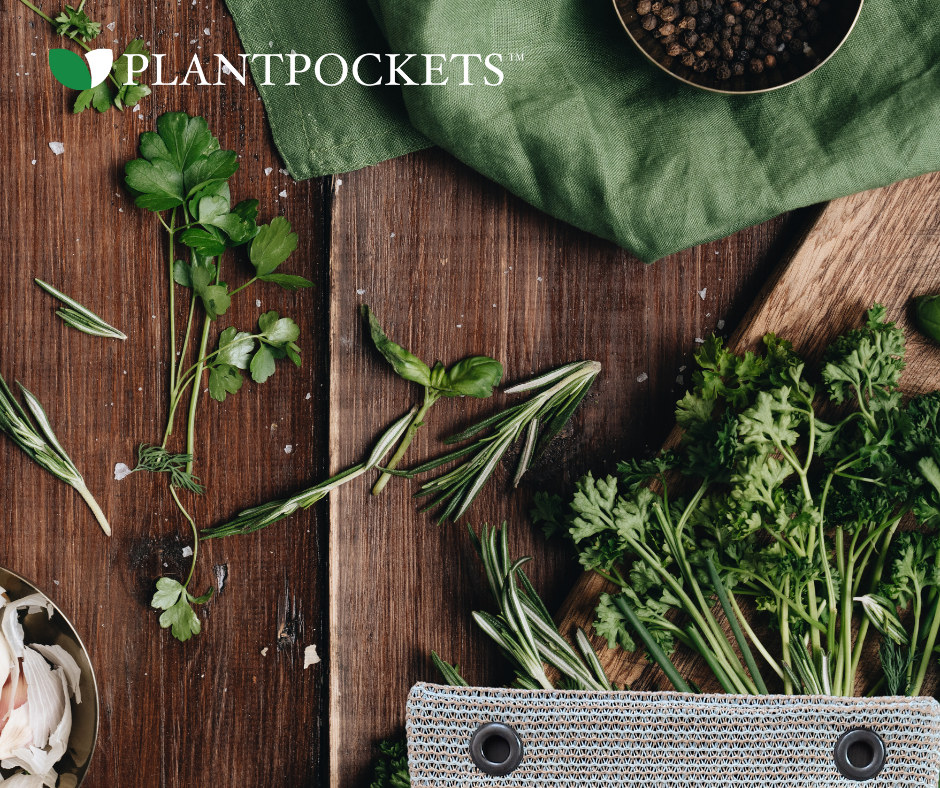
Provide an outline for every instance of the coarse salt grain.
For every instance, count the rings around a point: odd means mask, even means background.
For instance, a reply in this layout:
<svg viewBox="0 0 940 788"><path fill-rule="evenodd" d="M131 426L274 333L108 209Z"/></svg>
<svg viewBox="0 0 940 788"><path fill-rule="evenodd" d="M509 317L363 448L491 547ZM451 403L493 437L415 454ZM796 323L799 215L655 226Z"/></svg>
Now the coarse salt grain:
<svg viewBox="0 0 940 788"><path fill-rule="evenodd" d="M264 169L264 176L268 176L273 172L273 168L272 167L268 167Z"/></svg>
<svg viewBox="0 0 940 788"><path fill-rule="evenodd" d="M191 547L189 546L185 546L182 550L182 555L184 558L193 556L193 551Z"/></svg>
<svg viewBox="0 0 940 788"><path fill-rule="evenodd" d="M60 155L64 153L64 145L62 142L54 141L48 143L50 149L56 156Z"/></svg>
<svg viewBox="0 0 940 788"><path fill-rule="evenodd" d="M114 471L114 479L119 481L123 479L132 473L132 471L124 462L120 462L115 464Z"/></svg>
<svg viewBox="0 0 940 788"><path fill-rule="evenodd" d="M648 374L644 372L640 374L637 378L637 383L642 383L648 380Z"/></svg>
<svg viewBox="0 0 940 788"><path fill-rule="evenodd" d="M289 444L284 447L284 451L287 455L288 454L292 453L293 449L293 445Z"/></svg>
<svg viewBox="0 0 940 788"><path fill-rule="evenodd" d="M286 198L288 195L286 190L281 190L283 191L279 192L279 197L284 198Z"/></svg>
<svg viewBox="0 0 940 788"><path fill-rule="evenodd" d="M703 300L705 300L707 291L707 287L699 291L698 292L699 297Z"/></svg>
<svg viewBox="0 0 940 788"><path fill-rule="evenodd" d="M320 662L320 658L317 654L315 645L306 646L304 653L304 669L305 669Z"/></svg>
<svg viewBox="0 0 940 788"><path fill-rule="evenodd" d="M720 319L717 323L717 328L720 330L724 328L725 326L725 321Z"/></svg>

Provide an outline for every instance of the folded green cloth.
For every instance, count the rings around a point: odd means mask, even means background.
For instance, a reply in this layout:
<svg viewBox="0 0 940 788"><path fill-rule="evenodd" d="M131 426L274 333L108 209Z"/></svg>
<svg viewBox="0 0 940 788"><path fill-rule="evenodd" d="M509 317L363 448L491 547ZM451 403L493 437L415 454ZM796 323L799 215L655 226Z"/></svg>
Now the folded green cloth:
<svg viewBox="0 0 940 788"><path fill-rule="evenodd" d="M341 87L323 87L310 73L300 77L301 87L261 87L276 142L290 171L297 178L351 170L434 143L544 211L627 248L648 262L797 208L940 169L940 17L931 0L867 0L853 36L829 63L794 86L755 96L722 96L684 85L648 63L627 38L608 0L372 0L386 44L361 0L321 0L311 23L310 5L297 0L228 0L247 52L274 52L343 53L350 62L359 52L503 54L504 83L497 87L463 86L454 71L445 87L363 88L349 80ZM423 58L414 58L405 69L417 83L425 80ZM522 62L509 62L508 53L523 54Z"/></svg>

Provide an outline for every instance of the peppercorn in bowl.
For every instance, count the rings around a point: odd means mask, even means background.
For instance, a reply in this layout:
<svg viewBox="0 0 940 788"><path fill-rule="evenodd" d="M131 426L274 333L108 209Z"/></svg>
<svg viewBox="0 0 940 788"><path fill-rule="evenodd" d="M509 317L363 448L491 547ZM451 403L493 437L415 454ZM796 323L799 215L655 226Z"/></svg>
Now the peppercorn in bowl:
<svg viewBox="0 0 940 788"><path fill-rule="evenodd" d="M704 89L724 93L745 94L772 90L791 84L813 72L831 58L849 36L860 14L863 0L613 0L621 21L631 39L651 61L678 79Z"/></svg>

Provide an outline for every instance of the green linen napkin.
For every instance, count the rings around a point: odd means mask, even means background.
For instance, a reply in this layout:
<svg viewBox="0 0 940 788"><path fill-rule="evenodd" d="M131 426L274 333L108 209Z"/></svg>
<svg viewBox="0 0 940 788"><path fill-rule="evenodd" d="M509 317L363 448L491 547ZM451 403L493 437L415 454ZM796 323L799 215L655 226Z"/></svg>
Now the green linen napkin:
<svg viewBox="0 0 940 788"><path fill-rule="evenodd" d="M248 52L266 51L270 39L282 53L292 48L315 57L324 52L502 53L505 78L499 87L462 87L453 75L446 87L324 88L310 74L300 87L261 88L275 137L294 177L351 170L423 146L427 138L544 211L626 247L648 263L675 251L724 236L788 210L940 169L940 19L931 0L866 0L856 31L832 61L796 85L756 96L722 96L687 86L661 72L632 47L609 0L373 0L386 45L359 0L321 0L316 23L300 25L296 20L309 18L309 6L296 0L228 0ZM405 68L416 82L424 81L424 59L416 58ZM397 96L403 97L411 127L405 121ZM523 54L522 62L509 62L508 53Z"/></svg>

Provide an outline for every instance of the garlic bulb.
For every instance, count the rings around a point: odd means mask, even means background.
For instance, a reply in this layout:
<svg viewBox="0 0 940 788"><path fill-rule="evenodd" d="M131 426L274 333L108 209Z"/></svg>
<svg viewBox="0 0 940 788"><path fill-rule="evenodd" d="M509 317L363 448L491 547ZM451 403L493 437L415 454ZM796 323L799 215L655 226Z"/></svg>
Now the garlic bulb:
<svg viewBox="0 0 940 788"><path fill-rule="evenodd" d="M26 644L24 631L19 619L21 612L35 613L45 609L51 619L55 607L43 596L36 593L10 603L0 589L0 733L0 769L17 771L5 780L0 776L1 788L55 788L59 779L54 765L65 755L72 726L71 697L81 704L80 683L81 671L74 659L60 645Z"/></svg>

